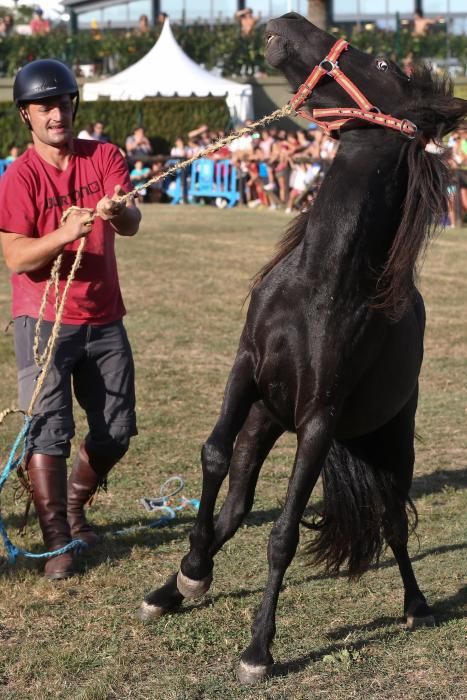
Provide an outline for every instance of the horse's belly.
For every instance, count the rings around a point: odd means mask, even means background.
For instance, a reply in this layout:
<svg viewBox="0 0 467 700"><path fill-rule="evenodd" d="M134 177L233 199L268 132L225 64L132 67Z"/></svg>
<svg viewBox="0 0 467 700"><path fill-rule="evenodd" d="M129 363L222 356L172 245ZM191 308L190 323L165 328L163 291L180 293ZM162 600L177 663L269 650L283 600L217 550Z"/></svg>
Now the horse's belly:
<svg viewBox="0 0 467 700"><path fill-rule="evenodd" d="M415 347L408 353L393 352L394 348L387 346L378 360L362 378L354 389L344 401L337 430L337 437L344 438L350 438L369 433L385 424L398 414L412 396L417 386L422 357L421 352Z"/></svg>

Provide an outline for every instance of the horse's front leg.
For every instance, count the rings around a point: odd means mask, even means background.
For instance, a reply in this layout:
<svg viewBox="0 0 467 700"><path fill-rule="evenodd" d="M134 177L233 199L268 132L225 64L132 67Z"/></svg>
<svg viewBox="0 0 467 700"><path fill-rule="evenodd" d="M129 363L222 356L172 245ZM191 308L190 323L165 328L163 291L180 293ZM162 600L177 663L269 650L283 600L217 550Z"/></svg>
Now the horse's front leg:
<svg viewBox="0 0 467 700"><path fill-rule="evenodd" d="M227 384L220 416L211 434L202 448L202 461L203 479L199 510L190 537L190 550L183 559L178 574L172 575L163 587L148 595L140 608L140 617L144 620L156 618L180 605L184 598L195 598L204 594L209 588L212 580L214 529L214 509L219 490L228 472L235 440L249 412L251 405L257 398L256 386L254 382L252 357L244 350L238 354Z"/></svg>
<svg viewBox="0 0 467 700"><path fill-rule="evenodd" d="M269 673L273 663L270 647L275 635L275 613L281 585L287 568L294 557L299 539L299 525L313 488L318 478L330 446L331 439L330 420L322 415L312 417L297 433L297 449L293 471L283 509L271 532L268 545L268 553L269 575L263 598L255 617L252 627L252 640L242 655L238 671L238 677L241 683L250 684L259 682Z"/></svg>

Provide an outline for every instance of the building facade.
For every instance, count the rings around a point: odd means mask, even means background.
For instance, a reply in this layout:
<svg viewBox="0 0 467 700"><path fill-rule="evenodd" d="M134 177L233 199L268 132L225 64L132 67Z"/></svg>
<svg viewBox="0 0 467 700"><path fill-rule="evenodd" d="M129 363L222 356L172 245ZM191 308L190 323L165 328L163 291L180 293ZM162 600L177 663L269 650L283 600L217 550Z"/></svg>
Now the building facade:
<svg viewBox="0 0 467 700"><path fill-rule="evenodd" d="M151 25L155 25L160 12L168 13L172 23L229 23L234 21L234 16L237 11L246 7L251 8L255 16L264 21L293 10L307 17L310 0L198 0L194 2L189 0L61 0L72 18L73 29L84 29L95 26L102 28L130 28L136 25L141 15L146 15ZM405 22L412 17L415 9L423 10L425 16L446 21L455 33L467 33L467 9L466 0L327 0L323 0L327 10L328 24L353 23L374 23L381 27L395 29L397 13Z"/></svg>

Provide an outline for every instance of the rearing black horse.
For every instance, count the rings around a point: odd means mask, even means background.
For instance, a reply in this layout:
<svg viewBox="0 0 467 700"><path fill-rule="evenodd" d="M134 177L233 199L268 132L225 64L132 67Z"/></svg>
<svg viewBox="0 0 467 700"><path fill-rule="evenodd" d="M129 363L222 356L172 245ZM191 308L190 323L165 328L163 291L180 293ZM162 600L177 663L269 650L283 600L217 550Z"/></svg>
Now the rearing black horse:
<svg viewBox="0 0 467 700"><path fill-rule="evenodd" d="M235 362L229 378L219 418L202 451L203 483L200 509L190 537L190 550L177 573L162 588L146 596L140 615L146 620L175 609L183 599L203 595L211 585L214 555L231 538L252 506L257 479L265 457L284 430L297 433L297 449L285 503L271 533L268 548L269 575L263 598L253 624L251 642L242 655L238 675L242 682L251 683L265 677L274 661L269 650L275 634L275 610L284 574L296 551L303 513L320 473L323 479L324 507L310 551L333 573L346 564L350 578L360 576L379 555L385 539L397 559L404 587L404 610L408 627L434 623L433 615L417 583L407 551L409 494L414 464L414 429L419 373L423 355L424 306L413 280L417 258L445 209L448 172L442 158L424 150L428 140L439 138L456 127L467 113L466 101L453 98L445 81L434 78L426 68L408 79L392 62L349 48L339 57L339 67L350 86L347 93L333 78L331 61L322 63L328 74L321 78L306 102L307 109L326 108L343 108L355 107L355 85L368 102L367 117L341 122L339 150L310 211L298 217L286 234L274 259L257 275ZM336 40L294 12L267 23L267 60L282 71L295 91L303 84L312 69L327 57ZM216 520L213 513L220 486L229 473L229 492ZM383 127L375 105L392 120L398 130Z"/></svg>

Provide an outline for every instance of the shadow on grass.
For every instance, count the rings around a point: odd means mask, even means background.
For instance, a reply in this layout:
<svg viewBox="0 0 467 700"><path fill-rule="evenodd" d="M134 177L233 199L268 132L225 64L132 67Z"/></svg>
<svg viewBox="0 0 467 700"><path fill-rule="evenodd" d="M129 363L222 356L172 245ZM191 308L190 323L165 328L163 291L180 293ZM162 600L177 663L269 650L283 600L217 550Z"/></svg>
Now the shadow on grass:
<svg viewBox="0 0 467 700"><path fill-rule="evenodd" d="M91 550L80 552L80 559L83 564L82 568L93 569L109 559L117 560L126 558L134 546L146 546L156 549L175 540L186 539L194 520L193 515L187 515L180 516L165 525L150 527L149 522L154 523L155 519L146 523L140 518L117 522L98 529L99 534L103 537L102 543ZM0 559L0 573L27 570L43 566L44 560L35 560L19 556L15 564L11 565L4 559ZM16 517L12 516L6 519L10 538L16 546L26 549L25 543L21 541L21 536L14 530L13 523L16 523ZM43 543L37 542L30 546L29 551L35 554L45 551Z"/></svg>
<svg viewBox="0 0 467 700"><path fill-rule="evenodd" d="M338 654L349 647L347 640L348 635L355 632L360 633L370 633L364 639L353 641L350 645L353 651L357 651L361 648L366 647L370 644L379 642L400 635L400 624L392 618L380 617L367 624L343 626L333 631L329 636L337 641L336 643L301 656L288 662L275 664L273 676L285 676L291 673L299 672L307 668L311 663L321 661L325 656ZM462 619L465 615L465 605L467 601L467 586L463 586L455 595L432 607L438 622L444 622L454 619Z"/></svg>
<svg viewBox="0 0 467 700"><path fill-rule="evenodd" d="M414 498L419 498L426 495L430 495L441 492L447 487L457 489L467 489L467 468L462 469L444 470L438 470L426 475L421 475L414 478L411 493Z"/></svg>
<svg viewBox="0 0 467 700"><path fill-rule="evenodd" d="M166 545L171 541L185 539L194 521L194 513L179 516L174 520L161 527L150 527L140 517L112 523L98 530L104 537L104 544L86 555L86 568L94 568L109 558L118 559L124 558L137 545L155 548ZM414 498L441 492L447 487L459 489L467 488L467 468L458 470L440 470L414 479L412 491ZM252 511L245 520L247 527L260 527L277 519L281 511L281 505L273 508ZM6 515L4 521L11 538L17 546L22 547L21 537L17 531L24 524L23 516L19 514ZM429 556L467 548L467 544L452 544L434 548L412 555L411 560L415 562ZM305 519L310 518L315 507L319 511L320 503L316 501L312 506L308 506L304 515ZM30 568L35 565L20 558L14 566L16 568ZM392 558L370 568L386 568L396 565ZM304 579L309 581L327 579L328 575L319 573ZM39 544L31 548L34 553L43 551L43 547ZM0 560L0 571L6 569L6 563ZM341 577L346 577L345 571L337 575ZM114 533L127 529L126 533L118 534Z"/></svg>

